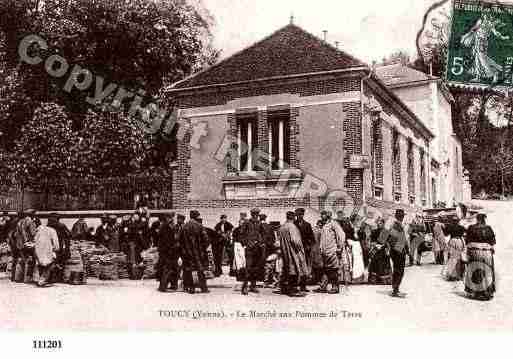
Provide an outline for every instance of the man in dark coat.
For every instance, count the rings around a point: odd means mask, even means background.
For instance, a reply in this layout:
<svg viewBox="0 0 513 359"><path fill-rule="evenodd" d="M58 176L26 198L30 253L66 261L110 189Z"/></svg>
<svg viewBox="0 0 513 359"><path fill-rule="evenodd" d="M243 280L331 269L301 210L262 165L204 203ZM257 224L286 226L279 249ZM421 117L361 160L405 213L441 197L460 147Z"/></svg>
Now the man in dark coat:
<svg viewBox="0 0 513 359"><path fill-rule="evenodd" d="M287 221L282 225L278 231L278 236L280 239L280 244L283 261L283 265L281 283L281 294L297 297L306 295L304 291L298 290L298 285L301 286L305 283L308 271L305 254L299 229L294 223L295 217L295 213L290 211L286 213Z"/></svg>
<svg viewBox="0 0 513 359"><path fill-rule="evenodd" d="M214 256L215 268L214 275L217 277L222 274L222 265L225 248L229 245L231 239L230 239L233 228L233 225L227 221L227 217L224 213L220 218L220 222L215 225L215 230L221 237L217 240L212 243L212 248Z"/></svg>
<svg viewBox="0 0 513 359"><path fill-rule="evenodd" d="M394 297L398 297L402 296L399 290L399 288L403 278L407 252L407 243L406 234L402 223L405 216L404 210L398 208L395 213L395 220L391 228L386 242L387 242L390 247L390 255L393 266L392 283L393 291L391 295Z"/></svg>
<svg viewBox="0 0 513 359"><path fill-rule="evenodd" d="M70 244L71 240L71 233L68 229L64 224L60 222L60 218L56 213L52 213L49 217L48 222L48 227L53 228L56 232L58 237L59 243L59 249L57 252L56 264L57 264L55 271L52 278L52 281L57 282L61 282L63 277L63 272L66 261L70 258L71 252Z"/></svg>
<svg viewBox="0 0 513 359"><path fill-rule="evenodd" d="M6 242L7 241L7 237L9 220L8 213L4 211L3 213L0 213L0 243Z"/></svg>
<svg viewBox="0 0 513 359"><path fill-rule="evenodd" d="M190 213L190 219L183 227L180 233L180 242L183 265L184 286L190 294L194 294L195 290L194 275L197 275L200 289L204 294L209 292L204 272L205 271L204 258L206 254L206 249L208 245L208 239L205 231L200 223L200 213L193 209Z"/></svg>
<svg viewBox="0 0 513 359"><path fill-rule="evenodd" d="M108 216L104 213L101 217L101 224L98 228L97 226L95 237L96 237L96 244L99 246L103 246L107 247L109 245L110 239L108 228Z"/></svg>
<svg viewBox="0 0 513 359"><path fill-rule="evenodd" d="M243 277L242 294L247 295L249 290L250 292L257 293L256 283L259 278L264 272L265 260L263 260L265 254L264 252L265 244L263 234L263 229L259 217L260 210L256 208L251 210L251 218L242 224L240 232L240 242L245 249L246 269ZM250 282L250 285L248 289L248 282Z"/></svg>
<svg viewBox="0 0 513 359"><path fill-rule="evenodd" d="M311 256L311 252L312 248L315 243L315 239L314 234L312 227L310 223L304 220L305 208L299 208L295 210L296 219L294 223L298 228L300 232L303 246L305 253L307 264L308 270L308 274L310 277L312 269ZM304 292L308 292L308 289L306 287L306 280L300 283L300 290Z"/></svg>
<svg viewBox="0 0 513 359"><path fill-rule="evenodd" d="M158 247L160 271L160 280L159 291L165 292L170 284L172 290L178 290L178 268L179 248L179 244L175 229L173 222L174 213L169 214L164 214L161 219L161 225L158 232Z"/></svg>
<svg viewBox="0 0 513 359"><path fill-rule="evenodd" d="M121 223L119 227L119 234L120 250L127 255L127 258L129 255L129 247L130 227L131 223L130 216L128 215L123 215Z"/></svg>

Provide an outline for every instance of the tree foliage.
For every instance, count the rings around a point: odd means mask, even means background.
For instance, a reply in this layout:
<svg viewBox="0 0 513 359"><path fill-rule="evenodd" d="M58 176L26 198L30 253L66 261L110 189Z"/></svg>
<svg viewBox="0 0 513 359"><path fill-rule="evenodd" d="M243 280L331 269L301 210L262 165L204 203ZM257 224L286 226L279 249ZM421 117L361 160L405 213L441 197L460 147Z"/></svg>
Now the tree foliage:
<svg viewBox="0 0 513 359"><path fill-rule="evenodd" d="M15 145L17 150L30 147L30 135L36 136L33 140L44 144L37 132L42 129L38 121L43 120L56 126L58 122L64 127L55 129L62 142L54 144L63 151L73 151L60 146L69 141L64 132L71 131L84 150L89 152L72 163L66 162L68 153L62 152L59 159L55 153L42 152L52 157L37 156L38 161L45 164L36 168L25 155L23 171L29 171L35 178L60 172L63 164L70 165L69 172L94 176L121 175L131 171L142 171L157 162L164 166L168 164L169 153L163 152L173 146L162 142L162 135L147 136L138 128L131 132L135 125L126 115L132 98L125 100L124 112L110 116L104 109L105 102L98 107L88 104L84 99L95 94L95 80L88 90L67 92L62 89L74 65L79 65L104 79L103 88L112 83L129 91L143 93L142 107L151 102L157 102L163 88L217 60L219 53L212 45L211 27L214 20L198 0L194 4L186 0L3 0L0 3L0 98L0 151L12 152ZM52 78L46 71L43 64L31 65L21 62L18 53L19 42L30 33L46 39L49 50L35 49L43 59L56 53L66 59L70 66L67 74L60 78ZM43 112L50 109L57 117L53 123ZM109 169L95 161L103 160L115 167ZM161 156L158 160L143 157L148 154ZM87 163L94 163L96 169L86 169ZM127 155L136 156L127 162ZM39 174L33 172L39 169L43 172ZM111 154L107 159L105 153Z"/></svg>
<svg viewBox="0 0 513 359"><path fill-rule="evenodd" d="M16 141L13 156L14 169L19 178L26 180L34 180L42 182L49 180L55 180L61 178L69 178L72 174L71 168L72 152L76 139L72 129L72 122L66 113L64 107L58 105L53 103L44 103L35 110L33 118L22 128L22 136Z"/></svg>

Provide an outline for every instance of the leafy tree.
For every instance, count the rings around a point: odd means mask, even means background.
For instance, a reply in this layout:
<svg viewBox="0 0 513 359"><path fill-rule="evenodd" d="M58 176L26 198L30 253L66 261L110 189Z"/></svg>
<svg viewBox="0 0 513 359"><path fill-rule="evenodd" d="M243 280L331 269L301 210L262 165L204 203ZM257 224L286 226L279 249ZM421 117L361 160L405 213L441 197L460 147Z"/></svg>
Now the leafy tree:
<svg viewBox="0 0 513 359"><path fill-rule="evenodd" d="M103 109L99 109L84 100L89 96L93 96L96 85L94 81L87 91L72 90L70 94L62 89L74 64L78 65L103 78L103 88L112 83L133 92L143 90L142 107L151 102L156 102L164 87L216 61L220 53L213 48L210 29L214 20L199 0L192 2L184 0L1 0L0 5L0 70L0 92L9 95L0 97L0 147L10 152L14 142L23 136L27 142L25 127L32 130L36 124L30 122L35 116L34 110L41 103L51 103L58 105L71 123L71 131L76 132L84 139L91 137L97 138L113 128L100 128L109 121L96 121L98 127L87 124L83 119L91 119L90 109L100 116L108 116ZM57 54L65 58L70 65L68 73L61 78L53 78L47 74L43 65L29 65L19 61L18 48L20 41L28 34L37 34L48 42L49 50L33 49L44 59L53 54ZM161 157L157 159L134 160L140 165L166 164L172 147L158 134L149 138L152 147L147 153ZM109 150L115 164L125 161L126 152L114 142L106 142L101 145L114 146ZM126 116L119 114L116 118L123 122L115 130L128 129ZM133 136L142 136L133 143L145 143L149 141L140 130ZM124 102L123 110L127 113L133 97ZM84 164L75 164L74 172L82 173ZM100 176L120 172L107 171L103 174L99 171L93 171L94 175ZM128 170L137 170L137 166L127 166ZM101 153L96 153L91 157L101 158ZM112 101L113 94L103 102ZM95 151L88 143L88 150ZM93 130L99 133L85 133Z"/></svg>
<svg viewBox="0 0 513 359"><path fill-rule="evenodd" d="M18 177L26 182L31 181L36 181L43 182L72 177L72 167L71 163L72 157L72 151L76 142L76 136L72 129L72 124L71 120L67 115L63 107L53 103L43 103L35 110L33 118L22 128L22 135L16 142L12 157L17 160L13 161L14 170Z"/></svg>
<svg viewBox="0 0 513 359"><path fill-rule="evenodd" d="M149 148L149 138L135 120L120 113L104 111L94 111L90 110L85 117L84 126L77 134L77 143L72 149L72 166L76 176L82 178L88 178L126 176L130 174L140 172Z"/></svg>

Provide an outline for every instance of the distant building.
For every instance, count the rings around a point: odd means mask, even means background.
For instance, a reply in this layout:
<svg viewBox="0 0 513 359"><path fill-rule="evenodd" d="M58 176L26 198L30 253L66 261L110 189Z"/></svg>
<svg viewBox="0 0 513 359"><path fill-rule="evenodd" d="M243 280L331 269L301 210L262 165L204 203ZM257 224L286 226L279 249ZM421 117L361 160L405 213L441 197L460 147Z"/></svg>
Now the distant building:
<svg viewBox="0 0 513 359"><path fill-rule="evenodd" d="M370 70L367 65L291 23L250 47L209 68L173 85L167 92L167 98L179 107L179 123L185 135L178 145L176 169L173 179L173 203L177 211L198 208L210 224L223 212L228 214L232 221L255 205L268 215L270 221L283 221L285 211L299 206L307 208L307 217L318 216L309 208L322 209L329 191L342 190L353 198L356 205L368 211L376 209L389 214L399 207L409 212L418 212L430 203L430 143L434 137L433 131L381 81ZM205 134L195 148L190 146L191 137L198 136L192 128L206 128ZM343 193L338 193L337 204L348 203Z"/></svg>
<svg viewBox="0 0 513 359"><path fill-rule="evenodd" d="M462 163L462 150L461 143L454 132L452 124L452 107L454 99L440 78L429 75L398 63L377 68L376 72L378 76L421 120L434 134L435 138L430 143L430 160L429 175L430 195L429 202L431 207L442 201L448 206L452 206L456 202L465 202L471 199L469 179L464 175L464 169Z"/></svg>

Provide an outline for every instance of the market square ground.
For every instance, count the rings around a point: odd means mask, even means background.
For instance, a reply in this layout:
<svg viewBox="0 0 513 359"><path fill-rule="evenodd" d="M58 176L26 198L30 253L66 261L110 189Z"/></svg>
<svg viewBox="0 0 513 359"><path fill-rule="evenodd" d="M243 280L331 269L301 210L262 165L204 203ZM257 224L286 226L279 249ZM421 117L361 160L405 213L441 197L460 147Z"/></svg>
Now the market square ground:
<svg viewBox="0 0 513 359"><path fill-rule="evenodd" d="M29 285L12 283L4 276L0 276L0 306L1 330L177 330L181 331L202 329L215 330L259 330L282 329L344 331L388 331L392 330L409 331L484 331L509 330L513 328L513 311L511 303L513 296L513 275L510 269L513 258L513 240L510 228L510 220L513 216L513 204L509 202L476 202L488 211L488 221L497 233L497 241L495 262L498 288L495 298L488 302L473 301L463 297L463 283L444 282L440 276L441 267L430 264L433 260L431 254L425 257L423 267L408 267L402 289L409 294L404 300L388 297L390 287L363 285L351 286L348 295L320 295L311 294L304 298L292 298L272 294L272 289L263 289L259 295L242 296L234 290L236 283L227 276L210 281L211 294L191 296L184 293L159 293L155 280L139 281L107 281L91 280L84 286L57 285L51 288L41 289ZM263 312L291 313L291 317L251 316L250 311ZM190 311L188 315L170 317L163 315L158 311ZM301 316L296 313L328 313L323 317ZM328 315L331 311L339 313L335 318ZM193 318L194 312L198 312L197 319ZM237 313L248 313L244 317Z"/></svg>

